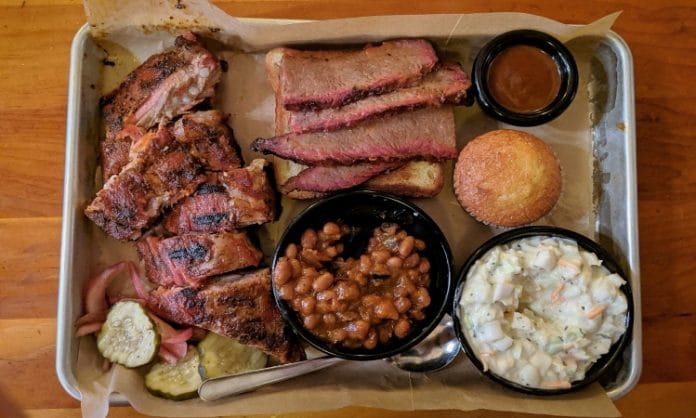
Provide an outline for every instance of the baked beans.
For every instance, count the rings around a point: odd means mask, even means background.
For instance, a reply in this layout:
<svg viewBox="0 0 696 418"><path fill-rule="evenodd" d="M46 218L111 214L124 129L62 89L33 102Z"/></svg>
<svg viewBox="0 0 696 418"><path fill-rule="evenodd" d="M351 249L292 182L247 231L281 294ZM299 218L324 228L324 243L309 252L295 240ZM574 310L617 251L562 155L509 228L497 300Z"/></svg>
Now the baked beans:
<svg viewBox="0 0 696 418"><path fill-rule="evenodd" d="M351 227L328 221L320 230L308 229L302 234L299 244L291 243L275 265L273 279L279 295L299 316L305 328L324 341L353 349L360 348L373 349L379 344L386 344L392 337L403 338L409 334L414 322L425 318L424 310L428 307L431 301L428 289L430 282L430 262L418 252L425 250L425 242L409 235L396 224L385 223L374 230L366 249L358 258L341 258L344 249L340 239L351 232Z"/></svg>

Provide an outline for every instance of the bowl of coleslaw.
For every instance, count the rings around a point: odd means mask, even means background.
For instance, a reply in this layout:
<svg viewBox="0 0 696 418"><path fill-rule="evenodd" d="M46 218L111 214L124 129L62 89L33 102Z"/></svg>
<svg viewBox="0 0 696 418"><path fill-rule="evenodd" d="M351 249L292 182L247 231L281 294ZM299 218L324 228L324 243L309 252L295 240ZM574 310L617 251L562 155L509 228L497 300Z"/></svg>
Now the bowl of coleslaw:
<svg viewBox="0 0 696 418"><path fill-rule="evenodd" d="M484 375L513 390L536 395L562 394L582 388L599 379L619 358L629 340L633 321L633 306L630 282L620 266L610 254L591 239L569 230L547 226L530 226L505 232L487 241L471 255L460 272L453 300L453 314L457 334L464 350L473 363Z"/></svg>

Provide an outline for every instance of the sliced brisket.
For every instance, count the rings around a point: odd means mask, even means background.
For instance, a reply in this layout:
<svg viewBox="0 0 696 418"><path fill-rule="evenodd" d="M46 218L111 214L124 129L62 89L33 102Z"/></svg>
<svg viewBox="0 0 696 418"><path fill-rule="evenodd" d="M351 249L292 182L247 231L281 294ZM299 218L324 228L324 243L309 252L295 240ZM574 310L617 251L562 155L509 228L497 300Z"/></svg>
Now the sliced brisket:
<svg viewBox="0 0 696 418"><path fill-rule="evenodd" d="M436 70L427 75L417 84L380 95L371 96L359 101L337 108L291 112L288 123L292 132L296 133L329 130L333 130L354 125L364 120L388 114L430 106L439 106L443 104L461 105L469 98L467 93L471 86L471 82L468 76L457 63L445 63Z"/></svg>
<svg viewBox="0 0 696 418"><path fill-rule="evenodd" d="M217 234L200 233L196 234L185 234L163 239L155 236L149 236L138 242L137 248L141 258L144 262L146 275L150 281L163 286L175 285L200 287L208 277L248 267L257 266L263 258L263 254L254 246L245 232L229 233L225 232Z"/></svg>
<svg viewBox="0 0 696 418"><path fill-rule="evenodd" d="M200 186L195 194L183 200L164 220L164 227L169 231L176 234L181 234L189 232L212 232L229 231L247 226L269 222L275 218L276 206L274 191L264 168L268 162L262 159L255 159L248 167L230 170L212 175L208 181Z"/></svg>
<svg viewBox="0 0 696 418"><path fill-rule="evenodd" d="M297 338L282 318L272 297L270 273L269 269L261 269L256 271L239 275L229 275L218 278L206 286L200 289L185 287L158 288L152 291L148 300L148 307L160 317L176 323L203 328L222 335L239 340L243 344L253 346L273 356L281 362L285 363L298 361L305 358L304 352Z"/></svg>
<svg viewBox="0 0 696 418"><path fill-rule="evenodd" d="M450 105L437 108L427 108L395 115L365 122L350 128L335 131L298 134L289 134L268 139L257 139L252 145L252 149L309 165L349 165L362 161L388 161L418 158L430 160L438 160L456 158L454 117Z"/></svg>
<svg viewBox="0 0 696 418"><path fill-rule="evenodd" d="M405 40L387 41L375 46L369 45L360 50L322 51L302 51L285 48L281 51L271 51L272 55L280 52L283 56L279 76L280 95L285 108L289 110L315 109L341 106L374 94L381 94L413 83L432 70L439 60L431 44L423 39Z"/></svg>
<svg viewBox="0 0 696 418"><path fill-rule="evenodd" d="M295 176L290 178L282 187L283 193L288 193L295 190L319 192L328 192L341 190L360 185L371 178L392 169L402 166L405 163L400 161L390 162L360 163L348 166L314 166L305 169Z"/></svg>

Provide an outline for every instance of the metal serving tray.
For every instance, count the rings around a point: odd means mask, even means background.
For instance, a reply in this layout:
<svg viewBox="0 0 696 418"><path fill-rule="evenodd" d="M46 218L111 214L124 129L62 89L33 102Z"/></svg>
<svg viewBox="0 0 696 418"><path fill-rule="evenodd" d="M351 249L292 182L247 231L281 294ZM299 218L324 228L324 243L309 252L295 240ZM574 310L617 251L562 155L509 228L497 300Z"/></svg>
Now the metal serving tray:
<svg viewBox="0 0 696 418"><path fill-rule="evenodd" d="M629 48L618 34L611 32L600 39L592 60L590 80L587 89L592 105L594 168L594 193L596 217L595 229L597 240L622 263L629 275L633 291L635 315L631 344L627 346L616 369L601 382L610 397L615 400L627 394L638 382L642 361L642 348L637 204L633 66ZM94 229L82 213L84 207L93 197L94 174L97 160L96 145L100 127L98 111L100 67L106 54L94 41L86 24L78 32L73 41L71 53L67 121L65 171L57 320L56 371L61 384L72 397L80 399L76 376L78 341L74 336L74 323L82 311L82 286L90 273L99 251L94 244ZM242 19L247 22L257 24L280 24L288 21L253 19ZM113 404L127 403L124 397L114 394L111 399Z"/></svg>

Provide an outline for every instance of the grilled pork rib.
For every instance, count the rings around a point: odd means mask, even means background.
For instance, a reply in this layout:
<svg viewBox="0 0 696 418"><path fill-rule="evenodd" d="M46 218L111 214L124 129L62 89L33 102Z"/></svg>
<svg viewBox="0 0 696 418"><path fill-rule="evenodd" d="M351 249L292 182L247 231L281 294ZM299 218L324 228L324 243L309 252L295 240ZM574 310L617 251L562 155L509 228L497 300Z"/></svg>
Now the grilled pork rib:
<svg viewBox="0 0 696 418"><path fill-rule="evenodd" d="M297 133L330 130L352 126L365 120L399 112L429 106L439 106L445 104L458 105L471 98L467 94L472 84L468 76L463 70L459 63L443 63L439 68L425 76L419 83L409 87L401 88L385 94L367 97L365 99L336 108L290 112L288 123L292 132Z"/></svg>
<svg viewBox="0 0 696 418"><path fill-rule="evenodd" d="M85 210L85 215L111 236L119 240L138 239L144 230L167 208L194 192L200 183L204 182L203 165L183 146L175 141L165 128L145 134L130 150L131 160L118 175L112 176Z"/></svg>
<svg viewBox="0 0 696 418"><path fill-rule="evenodd" d="M176 323L203 328L222 335L239 340L242 344L251 345L273 356L283 363L298 361L305 358L304 351L296 337L283 320L272 297L270 273L269 269L261 269L249 273L222 276L201 289L186 287L157 288L151 292L147 302L149 309L162 318Z"/></svg>
<svg viewBox="0 0 696 418"><path fill-rule="evenodd" d="M226 232L218 234L201 233L197 234L185 234L163 239L155 236L149 236L138 242L137 249L144 263L146 275L149 280L162 286L174 285L200 287L208 277L244 268L258 265L263 258L263 254L251 242L245 232L230 233Z"/></svg>
<svg viewBox="0 0 696 418"><path fill-rule="evenodd" d="M291 177L285 184L281 186L283 192L288 193L294 190L310 191L315 192L328 192L346 189L359 185L377 175L396 168L400 167L406 163L400 161L390 162L360 163L348 166L318 166L308 167L295 176Z"/></svg>
<svg viewBox="0 0 696 418"><path fill-rule="evenodd" d="M360 124L354 127L335 131L284 135L268 139L258 139L251 144L253 150L275 155L308 165L348 165L363 161L385 161L404 160L416 158L435 160L456 158L454 117L450 105L438 108L428 108L382 118Z"/></svg>
<svg viewBox="0 0 696 418"><path fill-rule="evenodd" d="M139 140L146 132L134 125L128 125L118 132L115 138L106 138L100 142L101 161L102 169L102 176L105 182L111 177L118 174L121 170L128 162L131 145Z"/></svg>
<svg viewBox="0 0 696 418"><path fill-rule="evenodd" d="M220 81L221 69L218 59L200 43L193 34L189 33L176 38L174 47L152 56L127 76L120 86L102 98L101 102L102 116L107 131L102 149L120 148L119 141L129 141L130 136L118 136L121 131L131 125L146 130L156 125L163 119L170 119L189 110L198 103L213 96L215 85ZM127 162L122 153L113 153L103 152L101 156L105 179L118 172Z"/></svg>
<svg viewBox="0 0 696 418"><path fill-rule="evenodd" d="M413 83L432 70L438 62L438 58L431 44L424 40L404 40L388 41L376 46L368 46L360 50L344 51L302 51L286 48L269 51L269 57L282 55L282 67L279 75L280 93L284 107L289 110L318 109L342 106L374 94L381 94Z"/></svg>
<svg viewBox="0 0 696 418"><path fill-rule="evenodd" d="M210 110L185 114L174 123L166 126L170 133L179 143L190 144L191 153L207 165L208 170L220 171L239 167L241 163L236 143L231 130L225 123L222 113L217 110ZM119 173L131 158L131 148L146 132L134 125L128 125L119 132L115 140L106 139L101 142L102 168L105 181L110 177Z"/></svg>
<svg viewBox="0 0 696 418"><path fill-rule="evenodd" d="M235 230L236 226L230 213L227 194L224 187L218 182L218 173L214 173L208 176L208 180L199 186L195 193L181 201L164 219L163 225L166 230L178 235L193 232L206 232L210 233Z"/></svg>
<svg viewBox="0 0 696 418"><path fill-rule="evenodd" d="M171 133L178 142L190 145L192 154L206 164L206 170L217 171L229 170L240 167L241 163L231 129L225 124L223 115L218 109L187 114L178 119L170 129Z"/></svg>
<svg viewBox="0 0 696 418"><path fill-rule="evenodd" d="M252 225L261 224L275 220L276 208L275 194L265 170L267 163L264 159L255 159L249 166L211 175L209 181L201 185L194 195L188 197L175 207L163 222L165 229L175 234L181 234L189 232L212 232L229 231Z"/></svg>
<svg viewBox="0 0 696 418"><path fill-rule="evenodd" d="M233 170L241 164L231 131L222 120L222 114L218 111L208 111L185 115L172 125L160 127L157 131L145 134L130 145L128 152L128 163L119 174L110 177L91 205L85 211L86 215L112 236L121 240L138 238L144 228L148 227L163 211L194 192L206 178L204 171L219 170Z"/></svg>

